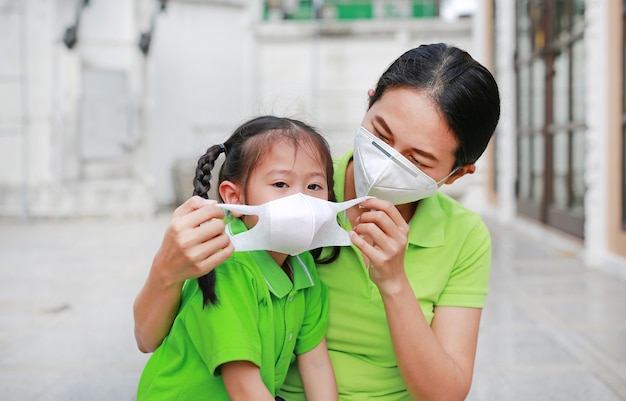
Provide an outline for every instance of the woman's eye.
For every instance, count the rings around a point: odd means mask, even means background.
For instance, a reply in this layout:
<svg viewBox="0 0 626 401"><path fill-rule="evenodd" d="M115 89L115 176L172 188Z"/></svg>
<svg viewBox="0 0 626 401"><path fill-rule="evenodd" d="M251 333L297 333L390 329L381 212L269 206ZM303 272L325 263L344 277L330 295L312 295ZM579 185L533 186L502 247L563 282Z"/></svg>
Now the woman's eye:
<svg viewBox="0 0 626 401"><path fill-rule="evenodd" d="M378 130L374 129L374 134L379 138L385 142L388 143L389 141L389 139L385 136L381 134Z"/></svg>
<svg viewBox="0 0 626 401"><path fill-rule="evenodd" d="M411 162L412 163L416 166L421 167L428 167L420 162L420 161L415 158L411 156L408 157L408 158Z"/></svg>

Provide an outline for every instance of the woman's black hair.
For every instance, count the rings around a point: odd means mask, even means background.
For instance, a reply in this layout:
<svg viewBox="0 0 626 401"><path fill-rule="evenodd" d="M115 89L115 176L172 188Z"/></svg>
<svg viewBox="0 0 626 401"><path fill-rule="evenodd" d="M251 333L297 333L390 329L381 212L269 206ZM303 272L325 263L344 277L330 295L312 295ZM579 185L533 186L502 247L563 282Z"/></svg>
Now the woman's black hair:
<svg viewBox="0 0 626 401"><path fill-rule="evenodd" d="M212 146L199 158L193 183L195 195L207 198L210 190L211 173L220 154L225 153L225 158L219 173L219 182L230 181L238 184L246 191L248 179L254 169L278 139L291 141L297 149L305 147L309 151L319 157L325 168L329 200L335 201L332 157L327 141L312 127L300 121L288 118L265 115L254 118L242 124L233 133L224 143ZM215 290L216 277L214 270L198 279L198 283L203 295L203 305L216 304L218 300ZM311 251L316 263L329 263L337 258L340 247L335 247L328 257L320 259L322 248ZM218 192L218 199L222 200Z"/></svg>
<svg viewBox="0 0 626 401"><path fill-rule="evenodd" d="M389 89L400 87L412 88L430 97L438 108L459 142L459 145L455 152L455 167L475 163L485 150L494 132L500 116L500 100L498 86L492 74L482 65L471 57L467 52L455 47L440 43L419 46L404 53L390 65L380 78L373 95L369 98L369 108Z"/></svg>

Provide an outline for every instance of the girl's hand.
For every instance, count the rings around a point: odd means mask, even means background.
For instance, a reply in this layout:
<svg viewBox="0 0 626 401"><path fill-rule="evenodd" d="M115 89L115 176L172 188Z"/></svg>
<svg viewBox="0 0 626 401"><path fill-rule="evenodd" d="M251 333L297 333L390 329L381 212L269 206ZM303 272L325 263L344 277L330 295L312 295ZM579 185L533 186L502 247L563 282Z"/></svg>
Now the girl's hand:
<svg viewBox="0 0 626 401"><path fill-rule="evenodd" d="M165 233L162 244L155 257L153 267L157 270L163 281L167 286L182 283L187 279L200 277L206 274L230 256L234 250L229 238L224 232L225 225L223 221L224 213L222 209L216 206L216 201L194 196L186 201L176 209Z"/></svg>
<svg viewBox="0 0 626 401"><path fill-rule="evenodd" d="M362 252L365 262L369 267L369 274L371 279L378 287L381 292L392 292L398 290L406 279L404 267L404 257L408 241L408 235L409 229L407 224L396 207L390 202L373 198L365 201L359 205L368 209L358 217L351 236L352 241Z"/></svg>

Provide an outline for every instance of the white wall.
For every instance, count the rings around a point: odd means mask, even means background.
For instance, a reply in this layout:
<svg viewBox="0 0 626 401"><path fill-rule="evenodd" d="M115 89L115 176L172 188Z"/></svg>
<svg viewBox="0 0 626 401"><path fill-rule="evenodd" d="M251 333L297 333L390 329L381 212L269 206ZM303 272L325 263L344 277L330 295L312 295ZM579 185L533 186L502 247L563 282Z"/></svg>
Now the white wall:
<svg viewBox="0 0 626 401"><path fill-rule="evenodd" d="M257 30L259 66L255 72L258 83L258 111L278 113L302 118L318 127L329 140L334 154L341 155L352 146L353 133L359 126L367 107L367 90L375 87L377 80L388 65L405 51L424 43L443 42L453 44L472 52L471 22L466 20L447 23L437 20L381 21L358 21L351 24L327 22L320 26L315 23L286 26L282 24L266 24Z"/></svg>
<svg viewBox="0 0 626 401"><path fill-rule="evenodd" d="M208 146L223 141L240 122L256 114L273 113L304 119L325 133L336 156L351 148L352 137L366 109L367 92L390 62L403 52L422 43L449 42L473 53L472 24L469 20L446 22L434 20L377 20L346 23L302 21L258 24L261 3L233 0L168 0L165 12L157 12L158 2L150 0L121 0L93 1L81 10L78 43L70 50L62 42L63 31L74 23L80 0L17 0L0 15L0 48L6 56L0 60L0 215L20 216L151 215L160 205L169 205L192 194L193 164ZM139 34L149 29L152 16L155 22L149 53L144 56L138 48ZM178 161L184 166L179 176L172 176ZM463 181L470 186L474 176ZM450 188L463 189L463 183Z"/></svg>
<svg viewBox="0 0 626 401"><path fill-rule="evenodd" d="M47 216L104 215L131 213L150 213L155 207L142 201L147 197L147 188L138 171L142 164L138 120L142 87L138 68L140 57L136 46L138 25L145 0L93 2L81 11L77 44L70 50L61 42L65 29L76 22L80 1L62 1L25 0L8 2L2 9L2 27L8 27L6 35L0 35L0 46L10 49L0 60L1 81L0 104L11 104L12 108L1 108L5 111L0 120L1 140L0 177L0 214L26 217ZM119 132L119 126L105 119L94 125L84 119L85 107L92 100L83 86L89 71L97 72L96 76L115 75L125 86L118 89L121 110L117 114L124 132ZM100 155L98 146L86 147L92 139L86 127L91 127L105 140L116 139L107 143L114 152ZM90 110L96 114L101 110L116 111L114 105L91 102ZM104 80L99 88L97 79L93 88L107 90Z"/></svg>
<svg viewBox="0 0 626 401"><path fill-rule="evenodd" d="M257 62L249 60L251 27L246 7L207 5L183 2L173 2L168 5L167 12L159 16L152 49L147 62L149 84L147 98L148 128L150 132L149 148L150 158L148 171L154 181L153 197L160 204L174 203L174 189L171 170L178 159L197 159L211 145L223 141L247 113L248 101L245 95L250 91L245 85L248 66ZM193 193L191 184L194 171L190 170L181 180L189 180L184 184L188 197Z"/></svg>

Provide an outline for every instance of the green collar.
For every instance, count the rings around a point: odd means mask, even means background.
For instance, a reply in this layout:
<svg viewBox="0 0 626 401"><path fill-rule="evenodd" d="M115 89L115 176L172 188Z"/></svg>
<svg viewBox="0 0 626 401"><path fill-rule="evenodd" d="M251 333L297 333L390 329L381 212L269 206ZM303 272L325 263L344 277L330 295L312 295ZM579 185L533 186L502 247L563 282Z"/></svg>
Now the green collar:
<svg viewBox="0 0 626 401"><path fill-rule="evenodd" d="M288 256L286 262L291 267L294 279L293 283L278 264L274 260L267 251L262 250L258 251L249 251L248 254L254 261L263 275L270 291L278 298L282 298L287 295L293 290L299 290L313 286L314 282L305 260L311 259L309 253L305 253L293 256ZM227 231L230 231L234 235L245 231L248 229L240 218L232 218L227 227Z"/></svg>
<svg viewBox="0 0 626 401"><path fill-rule="evenodd" d="M337 202L341 202L345 201L345 186L347 167L353 156L353 150L349 149L341 158L334 159L334 190Z"/></svg>
<svg viewBox="0 0 626 401"><path fill-rule="evenodd" d="M414 215L409 224L409 232L408 239L409 243L418 246L427 248L432 247L443 246L445 237L444 228L444 216L440 201L440 193L434 195L419 201Z"/></svg>

